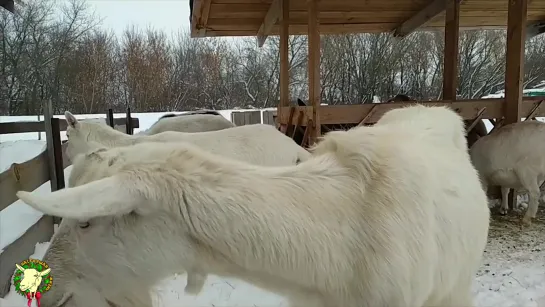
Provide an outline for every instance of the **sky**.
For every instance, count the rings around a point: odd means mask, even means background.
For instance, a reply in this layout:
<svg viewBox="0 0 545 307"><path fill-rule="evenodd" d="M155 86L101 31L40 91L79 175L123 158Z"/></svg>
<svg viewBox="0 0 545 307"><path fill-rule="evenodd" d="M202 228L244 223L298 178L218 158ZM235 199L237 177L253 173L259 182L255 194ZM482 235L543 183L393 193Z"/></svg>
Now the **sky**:
<svg viewBox="0 0 545 307"><path fill-rule="evenodd" d="M165 31L166 34L174 34L182 29L188 31L190 26L189 19L189 0L87 0L89 5L97 14L103 18L103 28L112 29L118 36L121 35L125 28L132 24L136 25L143 30L149 25L156 29Z"/></svg>

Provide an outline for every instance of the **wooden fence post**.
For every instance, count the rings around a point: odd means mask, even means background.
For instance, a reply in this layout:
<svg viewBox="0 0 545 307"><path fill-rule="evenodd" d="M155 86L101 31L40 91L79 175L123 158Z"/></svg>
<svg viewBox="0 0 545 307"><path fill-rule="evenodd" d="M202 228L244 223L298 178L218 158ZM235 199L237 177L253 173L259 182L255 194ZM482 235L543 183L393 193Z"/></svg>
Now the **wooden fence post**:
<svg viewBox="0 0 545 307"><path fill-rule="evenodd" d="M513 123L519 122L522 116L523 87L524 79L524 65L526 28L528 0L509 0L508 5L506 56L504 113L505 125ZM517 195L516 190L510 189L509 198L509 208L512 210L517 201Z"/></svg>
<svg viewBox="0 0 545 307"><path fill-rule="evenodd" d="M106 118L108 125L110 125L113 129L115 126L114 121L113 110L110 108L109 108L107 113L106 114Z"/></svg>
<svg viewBox="0 0 545 307"><path fill-rule="evenodd" d="M132 135L133 134L132 121L130 107L128 107L126 113L126 133L130 135Z"/></svg>
<svg viewBox="0 0 545 307"><path fill-rule="evenodd" d="M48 155L49 169L50 175L51 191L55 191L65 187L64 180L64 176L62 160L62 146L60 138L60 122L58 118L53 118L52 105L50 98L44 108L44 120L46 136L46 140Z"/></svg>
<svg viewBox="0 0 545 307"><path fill-rule="evenodd" d="M52 105L50 98L44 108L44 121L46 136L46 140L49 169L51 191L53 192L65 188L64 173L62 151L62 147L60 135L60 120L57 118L53 118ZM60 223L60 217L54 217L53 223Z"/></svg>

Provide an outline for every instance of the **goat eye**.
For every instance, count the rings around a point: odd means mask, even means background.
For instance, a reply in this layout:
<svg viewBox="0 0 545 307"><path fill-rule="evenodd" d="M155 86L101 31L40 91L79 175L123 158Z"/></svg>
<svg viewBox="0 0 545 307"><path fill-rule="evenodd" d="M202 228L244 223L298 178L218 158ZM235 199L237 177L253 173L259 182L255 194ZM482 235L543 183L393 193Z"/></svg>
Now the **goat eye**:
<svg viewBox="0 0 545 307"><path fill-rule="evenodd" d="M80 224L79 222L79 227L82 229L88 228L90 226L89 222L81 222Z"/></svg>

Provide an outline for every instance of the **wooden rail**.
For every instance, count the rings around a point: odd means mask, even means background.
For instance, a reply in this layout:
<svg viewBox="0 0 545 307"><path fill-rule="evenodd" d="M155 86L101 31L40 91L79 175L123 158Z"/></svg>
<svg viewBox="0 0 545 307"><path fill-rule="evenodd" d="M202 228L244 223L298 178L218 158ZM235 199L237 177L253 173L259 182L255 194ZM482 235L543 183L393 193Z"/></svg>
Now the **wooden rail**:
<svg viewBox="0 0 545 307"><path fill-rule="evenodd" d="M486 108L482 114L481 119L501 119L503 116L504 98L496 99L481 99L471 100L443 101L402 102L398 103L369 104L351 105L324 105L320 106L320 115L321 124L358 124L373 110L372 115L368 117L366 123L374 123L385 113L390 110L409 105L419 103L426 105L443 106L449 107L455 110L465 119L470 120L474 119L483 108ZM537 106L545 97L524 97L521 108L523 114L527 114ZM295 106L295 112L303 111L306 119L312 119L312 107ZM289 107L281 107L281 109L285 109L278 120L282 124L288 124L289 118ZM533 115L537 117L545 116L545 109L541 109ZM295 125L297 119L293 118L291 124Z"/></svg>
<svg viewBox="0 0 545 307"><path fill-rule="evenodd" d="M19 122L10 122L0 123L0 134L30 133L31 132L45 132L45 126L43 121L21 121ZM126 126L126 118L114 118L114 125L121 126ZM66 131L67 127L66 121L61 119L59 123L60 127L60 131ZM136 118L132 118L131 121L132 128L139 128L139 120Z"/></svg>

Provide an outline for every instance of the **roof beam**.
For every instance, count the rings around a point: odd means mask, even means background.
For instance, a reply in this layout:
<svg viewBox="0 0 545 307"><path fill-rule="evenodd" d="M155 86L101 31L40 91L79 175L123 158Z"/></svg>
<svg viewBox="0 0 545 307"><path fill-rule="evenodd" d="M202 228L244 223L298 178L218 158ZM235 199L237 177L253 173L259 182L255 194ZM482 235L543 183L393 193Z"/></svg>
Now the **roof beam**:
<svg viewBox="0 0 545 307"><path fill-rule="evenodd" d="M446 10L447 4L447 0L432 0L430 3L393 30L393 37L404 37L416 30L420 27ZM461 0L456 1L461 2Z"/></svg>
<svg viewBox="0 0 545 307"><path fill-rule="evenodd" d="M258 31L257 36L257 43L258 47L262 47L264 44L268 36L271 32L274 25L278 23L281 19L282 15L282 0L274 0L271 4L267 13Z"/></svg>
<svg viewBox="0 0 545 307"><path fill-rule="evenodd" d="M212 0L194 0L193 3L193 10L192 8L193 14L191 24L192 31L195 37L205 37L207 29L206 27L208 22L209 14Z"/></svg>

